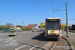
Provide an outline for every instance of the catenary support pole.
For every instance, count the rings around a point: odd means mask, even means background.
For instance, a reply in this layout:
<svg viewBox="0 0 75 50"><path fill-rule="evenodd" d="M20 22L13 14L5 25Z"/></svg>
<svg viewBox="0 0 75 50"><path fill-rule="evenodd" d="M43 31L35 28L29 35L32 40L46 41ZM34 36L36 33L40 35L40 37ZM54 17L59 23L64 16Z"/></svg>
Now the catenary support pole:
<svg viewBox="0 0 75 50"><path fill-rule="evenodd" d="M67 28L66 32L66 36L69 37L68 34L68 17L67 6L67 1L66 3L66 30Z"/></svg>

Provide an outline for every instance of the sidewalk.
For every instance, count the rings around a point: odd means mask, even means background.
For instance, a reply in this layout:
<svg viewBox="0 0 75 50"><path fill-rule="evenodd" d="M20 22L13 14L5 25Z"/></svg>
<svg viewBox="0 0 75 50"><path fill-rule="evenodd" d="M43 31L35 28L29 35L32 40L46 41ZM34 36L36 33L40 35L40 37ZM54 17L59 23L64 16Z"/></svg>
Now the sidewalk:
<svg viewBox="0 0 75 50"><path fill-rule="evenodd" d="M69 37L66 37L66 32L62 32L62 36L66 38L66 40L67 38L69 42L73 45L73 46L75 50L75 33L71 32L68 32Z"/></svg>

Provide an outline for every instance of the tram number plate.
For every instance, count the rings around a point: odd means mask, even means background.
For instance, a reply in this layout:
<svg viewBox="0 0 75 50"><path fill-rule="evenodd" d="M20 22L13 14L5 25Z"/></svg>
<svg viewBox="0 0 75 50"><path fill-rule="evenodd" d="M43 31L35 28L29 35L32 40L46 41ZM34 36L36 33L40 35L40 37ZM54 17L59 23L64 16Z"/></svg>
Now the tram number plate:
<svg viewBox="0 0 75 50"><path fill-rule="evenodd" d="M54 35L56 34L51 34Z"/></svg>

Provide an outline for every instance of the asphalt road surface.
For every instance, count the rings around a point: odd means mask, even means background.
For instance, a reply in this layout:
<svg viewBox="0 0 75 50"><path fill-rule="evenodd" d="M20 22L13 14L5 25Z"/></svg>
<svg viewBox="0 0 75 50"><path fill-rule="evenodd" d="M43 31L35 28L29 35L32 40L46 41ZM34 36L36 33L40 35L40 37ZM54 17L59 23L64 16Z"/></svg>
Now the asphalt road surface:
<svg viewBox="0 0 75 50"><path fill-rule="evenodd" d="M31 50L38 46L39 46L46 41L45 40L44 38L43 40L44 33L42 36L41 32L34 32L30 31L26 31L24 32L20 32L14 33L18 36L12 37L8 37L9 34L0 34L0 50ZM38 39L38 37L39 37L39 38ZM40 38L41 37L43 38Z"/></svg>
<svg viewBox="0 0 75 50"><path fill-rule="evenodd" d="M64 45L65 44L66 45L67 45L66 41L65 41L62 39L58 40L60 41L52 40L48 41L48 42L47 41L45 37L44 38L44 33L40 32L24 31L22 32L18 32L14 33L17 35L14 37L8 37L9 34L0 34L0 50L37 50L35 49L42 50L42 49L49 50L47 49L51 47L49 46L51 46L53 41L56 41L57 42L56 46L62 46L62 43L64 47ZM43 46L42 45L45 43L46 41L47 43ZM64 44L63 44L63 42L64 42ZM39 46L40 48L38 48ZM41 47L40 46L41 46L43 47ZM54 47L54 49L55 49L55 48ZM58 50L58 49L57 48L57 50Z"/></svg>

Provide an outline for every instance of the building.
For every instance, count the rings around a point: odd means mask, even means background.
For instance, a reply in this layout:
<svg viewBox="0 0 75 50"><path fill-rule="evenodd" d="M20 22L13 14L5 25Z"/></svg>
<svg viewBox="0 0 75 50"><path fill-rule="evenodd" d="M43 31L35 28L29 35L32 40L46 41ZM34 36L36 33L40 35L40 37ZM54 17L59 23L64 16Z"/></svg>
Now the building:
<svg viewBox="0 0 75 50"><path fill-rule="evenodd" d="M33 28L37 29L38 28L38 24L30 24L26 27L28 27L28 29L33 29Z"/></svg>
<svg viewBox="0 0 75 50"><path fill-rule="evenodd" d="M35 26L32 28L38 29L38 24L32 24Z"/></svg>
<svg viewBox="0 0 75 50"><path fill-rule="evenodd" d="M32 29L32 25L30 23L28 26L28 29Z"/></svg>
<svg viewBox="0 0 75 50"><path fill-rule="evenodd" d="M22 26L23 29L30 29L30 30L34 28L37 29L38 28L38 24L30 24L27 26ZM17 27L17 26L16 25L16 27Z"/></svg>

